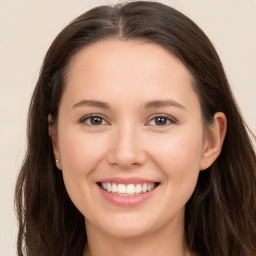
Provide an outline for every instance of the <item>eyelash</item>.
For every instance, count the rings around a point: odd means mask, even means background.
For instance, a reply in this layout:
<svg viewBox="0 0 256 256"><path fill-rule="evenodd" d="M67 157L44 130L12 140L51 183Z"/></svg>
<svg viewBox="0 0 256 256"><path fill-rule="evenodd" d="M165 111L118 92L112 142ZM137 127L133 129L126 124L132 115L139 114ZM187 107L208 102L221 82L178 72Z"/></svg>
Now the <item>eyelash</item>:
<svg viewBox="0 0 256 256"><path fill-rule="evenodd" d="M148 126L160 126L165 127L171 124L175 124L176 122L176 120L168 115L164 114L155 114L155 115L151 117L151 119L145 124ZM80 119L80 123L84 123L85 124L92 127L94 126L109 125L109 122L106 121L104 117L98 114L93 114L85 116ZM163 121L169 122L166 124L158 125L156 124L156 120L157 118L161 118L165 120ZM104 123L96 124L92 124L92 118L96 118L100 119L101 122L105 122ZM155 124L149 124L154 120L155 120ZM86 122L89 121L90 121L90 123Z"/></svg>
<svg viewBox="0 0 256 256"><path fill-rule="evenodd" d="M157 118L161 118L165 119L168 123L169 124L158 125L154 124L153 126L160 126L165 127L176 123L176 120L168 115L164 114L156 114L145 124L148 124L154 120L156 121Z"/></svg>
<svg viewBox="0 0 256 256"><path fill-rule="evenodd" d="M109 124L105 119L104 117L98 114L93 114L85 116L80 119L80 123L84 123L89 126L96 126L107 125ZM99 124L93 124L91 123L92 119L93 118L98 118L104 122L106 123L101 124L103 123ZM90 123L87 123L88 120L90 120Z"/></svg>

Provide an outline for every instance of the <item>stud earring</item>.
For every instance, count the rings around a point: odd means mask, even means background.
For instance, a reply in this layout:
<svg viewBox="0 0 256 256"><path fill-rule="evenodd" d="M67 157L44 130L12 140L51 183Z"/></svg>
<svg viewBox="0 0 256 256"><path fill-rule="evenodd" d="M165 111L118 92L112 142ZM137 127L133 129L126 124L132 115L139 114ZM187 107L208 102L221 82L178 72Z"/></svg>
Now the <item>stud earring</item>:
<svg viewBox="0 0 256 256"><path fill-rule="evenodd" d="M54 161L57 163L59 163L59 160L57 159Z"/></svg>

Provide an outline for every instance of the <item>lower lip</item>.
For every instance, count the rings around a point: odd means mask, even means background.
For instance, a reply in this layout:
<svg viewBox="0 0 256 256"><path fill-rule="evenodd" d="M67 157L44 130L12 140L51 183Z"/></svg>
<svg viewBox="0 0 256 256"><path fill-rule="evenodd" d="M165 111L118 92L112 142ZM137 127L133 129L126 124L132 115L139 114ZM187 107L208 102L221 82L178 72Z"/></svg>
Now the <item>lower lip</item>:
<svg viewBox="0 0 256 256"><path fill-rule="evenodd" d="M106 199L113 204L117 206L130 207L136 206L140 204L148 199L156 192L157 188L157 187L148 192L142 193L137 195L129 196L120 196L116 194L107 192L107 191L98 186L100 191L105 199Z"/></svg>

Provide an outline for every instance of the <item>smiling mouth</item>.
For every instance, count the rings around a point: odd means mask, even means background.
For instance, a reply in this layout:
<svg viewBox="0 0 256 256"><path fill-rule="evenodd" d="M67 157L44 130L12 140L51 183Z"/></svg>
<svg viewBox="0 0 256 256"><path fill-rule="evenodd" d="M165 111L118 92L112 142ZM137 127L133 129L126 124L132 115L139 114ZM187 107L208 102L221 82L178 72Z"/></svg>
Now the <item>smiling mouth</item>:
<svg viewBox="0 0 256 256"><path fill-rule="evenodd" d="M99 185L101 189L102 189L108 192L109 193L121 196L134 196L144 194L156 188L160 183L150 183L134 184L130 184L124 185L126 184L121 184L106 182L98 182L97 185Z"/></svg>

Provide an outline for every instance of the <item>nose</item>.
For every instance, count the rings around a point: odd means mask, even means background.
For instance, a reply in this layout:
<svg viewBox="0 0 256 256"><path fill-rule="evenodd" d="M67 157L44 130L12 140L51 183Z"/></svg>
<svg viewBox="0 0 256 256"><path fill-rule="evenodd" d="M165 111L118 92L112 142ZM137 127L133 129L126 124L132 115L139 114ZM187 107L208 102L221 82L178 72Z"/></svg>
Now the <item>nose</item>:
<svg viewBox="0 0 256 256"><path fill-rule="evenodd" d="M139 130L129 125L124 126L124 127L117 129L112 138L110 145L110 149L108 152L108 160L111 165L118 166L123 169L129 169L134 167L143 165L146 160L146 154L143 147L143 140Z"/></svg>

